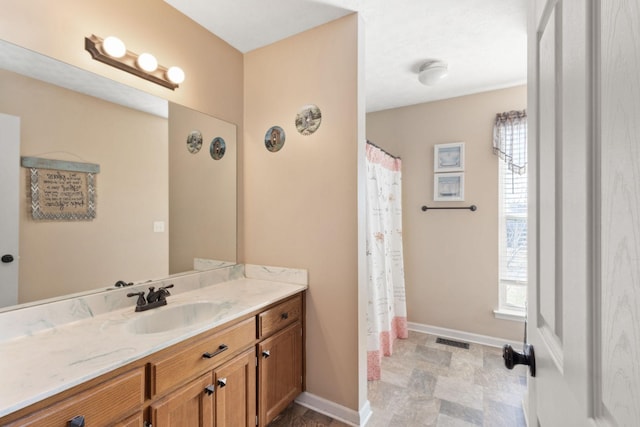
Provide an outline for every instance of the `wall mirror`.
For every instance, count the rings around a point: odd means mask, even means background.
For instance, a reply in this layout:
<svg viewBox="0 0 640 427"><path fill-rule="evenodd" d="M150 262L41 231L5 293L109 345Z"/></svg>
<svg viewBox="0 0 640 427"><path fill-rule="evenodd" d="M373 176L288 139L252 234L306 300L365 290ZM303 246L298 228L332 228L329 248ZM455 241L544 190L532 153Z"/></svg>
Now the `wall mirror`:
<svg viewBox="0 0 640 427"><path fill-rule="evenodd" d="M97 217L90 221L36 221L31 216L29 168L19 169L19 209L18 304L29 304L79 293L108 291L118 281L139 283L193 270L215 268L236 263L236 172L237 154L235 125L156 97L78 68L0 40L0 113L20 117L19 154L23 156L97 164L101 166L96 178ZM192 130L200 130L205 148L218 136L226 141L225 157L217 161L212 160L208 148L192 154L187 148L187 138ZM11 285L2 281L0 291ZM5 306L2 311L19 306Z"/></svg>

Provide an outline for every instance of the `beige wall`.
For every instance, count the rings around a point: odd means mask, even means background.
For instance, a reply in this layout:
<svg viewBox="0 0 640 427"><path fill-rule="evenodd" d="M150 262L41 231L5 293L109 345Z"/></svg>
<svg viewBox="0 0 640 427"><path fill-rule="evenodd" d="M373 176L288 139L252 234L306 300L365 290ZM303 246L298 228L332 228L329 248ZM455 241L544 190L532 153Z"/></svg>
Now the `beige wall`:
<svg viewBox="0 0 640 427"><path fill-rule="evenodd" d="M351 15L247 54L245 58L245 158L244 162L245 204L245 258L248 263L306 268L309 272L309 285L306 320L307 391L352 409L358 410L358 269L358 219L357 206L358 118L357 94L358 52L358 15ZM315 135L301 136L294 126L295 116L300 107L313 102L322 110L322 123ZM276 153L268 152L264 145L265 132L273 125L281 126L287 134L283 149Z"/></svg>
<svg viewBox="0 0 640 427"><path fill-rule="evenodd" d="M138 281L167 276L168 272L168 233L153 233L153 221L168 221L168 183L167 120L123 107L6 71L0 69L0 112L17 116L21 119L20 155L99 164L100 172L97 176L97 216L92 221L36 221L32 219L29 198L29 169L21 168L20 203L20 230L19 303L113 285L117 280Z"/></svg>
<svg viewBox="0 0 640 427"><path fill-rule="evenodd" d="M517 340L522 339L523 327L521 323L496 319L492 311L498 307L498 159L492 152L492 126L496 113L526 108L526 87L522 86L367 114L367 138L403 159L403 229L408 318L412 322L496 337ZM433 184L434 144L465 141L465 202L433 202ZM477 212L463 211L437 211L421 212L420 207L425 204L431 206L476 204L478 208Z"/></svg>

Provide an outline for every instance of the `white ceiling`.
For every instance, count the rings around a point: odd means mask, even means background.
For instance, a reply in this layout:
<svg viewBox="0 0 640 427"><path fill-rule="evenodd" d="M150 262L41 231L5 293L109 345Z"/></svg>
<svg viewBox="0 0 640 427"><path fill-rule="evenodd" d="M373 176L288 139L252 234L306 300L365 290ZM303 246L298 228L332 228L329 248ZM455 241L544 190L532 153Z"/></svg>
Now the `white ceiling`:
<svg viewBox="0 0 640 427"><path fill-rule="evenodd" d="M365 44L366 104L369 112L426 102L522 84L526 82L526 0L384 0L164 0L169 4L242 52L247 52L357 11L363 16L366 36ZM435 86L424 86L418 82L417 73L420 65L429 59L438 59L449 63L449 75Z"/></svg>

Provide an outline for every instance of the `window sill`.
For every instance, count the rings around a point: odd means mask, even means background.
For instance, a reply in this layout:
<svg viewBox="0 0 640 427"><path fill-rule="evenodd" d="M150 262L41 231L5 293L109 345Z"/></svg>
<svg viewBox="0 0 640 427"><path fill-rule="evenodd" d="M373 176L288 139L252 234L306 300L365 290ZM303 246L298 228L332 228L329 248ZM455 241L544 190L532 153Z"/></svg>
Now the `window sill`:
<svg viewBox="0 0 640 427"><path fill-rule="evenodd" d="M508 320L522 322L524 323L526 319L526 313L524 312L512 310L501 309L499 310L495 310L493 311L495 318L504 320Z"/></svg>

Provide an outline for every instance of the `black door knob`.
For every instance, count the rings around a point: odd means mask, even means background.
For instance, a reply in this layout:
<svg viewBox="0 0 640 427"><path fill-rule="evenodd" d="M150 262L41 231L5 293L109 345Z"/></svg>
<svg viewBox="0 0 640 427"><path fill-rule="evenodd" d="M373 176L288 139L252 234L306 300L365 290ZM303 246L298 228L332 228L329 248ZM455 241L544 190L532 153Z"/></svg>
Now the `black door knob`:
<svg viewBox="0 0 640 427"><path fill-rule="evenodd" d="M532 377L536 377L535 355L533 346L525 343L522 354L514 350L511 345L506 344L503 348L503 357L505 365L508 369L513 369L514 366L520 364L524 365L529 366L530 372Z"/></svg>
<svg viewBox="0 0 640 427"><path fill-rule="evenodd" d="M6 254L1 257L1 261L4 263L10 263L14 261L14 257L10 254Z"/></svg>

